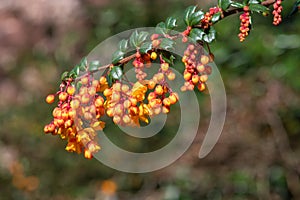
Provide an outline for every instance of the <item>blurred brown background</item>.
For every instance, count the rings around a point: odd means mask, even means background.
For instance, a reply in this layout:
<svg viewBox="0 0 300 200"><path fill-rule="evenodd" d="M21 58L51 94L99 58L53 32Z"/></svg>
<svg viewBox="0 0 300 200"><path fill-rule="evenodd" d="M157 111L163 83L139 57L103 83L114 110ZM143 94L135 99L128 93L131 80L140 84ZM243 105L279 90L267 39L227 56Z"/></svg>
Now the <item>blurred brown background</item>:
<svg viewBox="0 0 300 200"><path fill-rule="evenodd" d="M191 148L177 161L167 168L147 174L127 174L110 169L96 160L85 160L82 155L67 153L64 149L66 143L59 138L43 134L43 127L51 118L51 107L44 102L45 96L58 88L61 72L69 69L103 40L108 37L131 28L153 26L171 16L181 19L185 8L190 5L198 4L205 9L210 5L214 5L217 1L188 1L170 0L166 1L150 0L141 1L133 0L112 1L104 0L51 0L1 0L0 5L0 164L0 199L148 199L300 199L299 173L300 137L300 81L299 77L300 71L299 57L300 53L300 13L290 19L286 19L278 28L271 25L272 17L263 18L255 14L253 18L253 31L243 44L239 43L237 35L239 22L237 16L232 16L216 25L217 39L212 46L217 64L223 77L227 92L228 108L226 123L221 137L216 147L206 158L199 160L197 154L209 121L210 104L208 95L199 95L201 110L201 121L198 136ZM293 2L283 2L285 17Z"/></svg>

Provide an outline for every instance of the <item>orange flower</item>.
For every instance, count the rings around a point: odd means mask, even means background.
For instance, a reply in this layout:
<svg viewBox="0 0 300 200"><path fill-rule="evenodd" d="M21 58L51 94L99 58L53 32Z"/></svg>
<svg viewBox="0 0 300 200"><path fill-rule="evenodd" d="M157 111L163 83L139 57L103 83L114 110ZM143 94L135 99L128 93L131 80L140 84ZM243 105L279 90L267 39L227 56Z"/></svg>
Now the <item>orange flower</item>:
<svg viewBox="0 0 300 200"><path fill-rule="evenodd" d="M136 82L133 87L132 90L132 96L138 100L136 101L143 101L145 98L145 94L147 91L147 87L139 82Z"/></svg>

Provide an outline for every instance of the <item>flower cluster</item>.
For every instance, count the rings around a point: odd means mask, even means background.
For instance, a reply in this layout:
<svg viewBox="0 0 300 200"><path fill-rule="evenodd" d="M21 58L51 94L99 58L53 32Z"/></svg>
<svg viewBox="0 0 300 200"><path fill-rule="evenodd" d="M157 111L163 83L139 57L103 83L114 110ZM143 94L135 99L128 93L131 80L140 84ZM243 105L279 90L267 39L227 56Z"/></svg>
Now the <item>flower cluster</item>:
<svg viewBox="0 0 300 200"><path fill-rule="evenodd" d="M273 5L274 11L273 9L272 15L273 13L273 24L275 25L279 25L282 20L281 14L282 10L282 5L281 7L282 0L276 0L276 1Z"/></svg>
<svg viewBox="0 0 300 200"><path fill-rule="evenodd" d="M207 82L208 76L211 72L211 66L207 65L212 61L212 57L204 54L204 50L203 47L199 46L199 47L192 44L189 44L187 48L184 53L184 55L182 59L182 61L185 65L185 69L183 74L185 81L185 83L181 88L182 91L190 90L194 90L195 85L197 87L199 91L203 91L206 87L205 84L206 80Z"/></svg>
<svg viewBox="0 0 300 200"><path fill-rule="evenodd" d="M240 40L240 42L243 42L248 35L250 30L251 20L250 11L249 13L249 8L248 6L244 6L243 10L244 10L243 14L240 15L240 34L239 32L238 36Z"/></svg>
<svg viewBox="0 0 300 200"><path fill-rule="evenodd" d="M212 24L212 21L211 21L213 17L214 14L221 13L221 17L223 17L222 14L223 11L222 10L220 7L213 7L211 8L210 8L208 12L206 12L204 17L201 21L201 26L205 29L209 28Z"/></svg>
<svg viewBox="0 0 300 200"><path fill-rule="evenodd" d="M137 52L135 55L135 59L134 59L133 63L132 63L135 68L135 71L137 80L141 80L145 79L147 75L144 71L144 66L149 67L151 66L150 55L148 54L143 54L143 56L139 53L141 52Z"/></svg>
<svg viewBox="0 0 300 200"><path fill-rule="evenodd" d="M175 75L169 67L169 63L162 61L157 73L151 79L146 80L144 75L140 77L141 73L137 69L141 70L148 58L154 60L159 56L154 52L141 55L137 52L132 65L136 68L136 73L137 81L133 83L126 80L116 80L109 85L107 78L110 74L114 66L109 64L109 70L105 76L101 76L99 80L95 79L90 72L80 77L76 82L73 78L68 78L62 81L59 91L55 94L49 94L46 98L46 102L50 104L54 102L56 97L58 97L58 104L53 111L53 120L43 128L45 133L51 133L54 135L60 135L62 139L66 139L68 142L65 149L70 152L84 153L85 158L92 158L94 153L100 151L100 146L97 140L97 131L103 129L105 124L100 118L105 115L112 118L115 124L123 126L139 126L141 121L148 124L150 117L162 113L169 113L171 105L175 104L178 100L178 95L169 88L166 79L175 80ZM151 63L147 63L149 68Z"/></svg>
<svg viewBox="0 0 300 200"><path fill-rule="evenodd" d="M57 95L59 100L57 107L53 109L53 121L44 127L44 133L51 133L54 135L60 135L62 139L68 140L68 143L65 149L70 152L74 152L81 153L83 150L85 158L92 158L92 154L100 150L100 146L96 141L96 131L103 129L105 124L99 118L104 115L104 99L96 93L105 90L108 86L108 84L105 77L101 77L100 80L92 80L92 77L88 74L81 78L79 83L81 86L77 95L75 92L74 80L70 78L66 80L64 80L60 86L60 90L55 95L51 94L47 96L46 101L48 103L53 103ZM83 125L88 122L90 127L86 128Z"/></svg>

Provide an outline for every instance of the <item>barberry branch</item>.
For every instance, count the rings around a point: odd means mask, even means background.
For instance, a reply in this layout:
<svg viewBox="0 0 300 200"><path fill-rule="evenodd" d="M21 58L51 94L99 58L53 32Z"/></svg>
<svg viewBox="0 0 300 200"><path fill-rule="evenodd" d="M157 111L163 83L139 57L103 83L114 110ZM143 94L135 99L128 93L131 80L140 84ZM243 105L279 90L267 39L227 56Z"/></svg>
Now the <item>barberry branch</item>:
<svg viewBox="0 0 300 200"><path fill-rule="evenodd" d="M228 16L241 13L240 18L239 38L241 42L247 37L251 28L251 12L263 13L269 11L269 6L273 5L273 24L277 25L281 22L282 0L246 0L241 3L228 0L219 0L218 6L212 7L206 12L198 10L196 6L189 6L184 13L184 21L187 27L181 32L177 32L172 35L170 31L177 28L177 19L170 17L164 22L159 23L155 29L155 33L150 36L148 32L143 31L139 32L134 31L129 39L120 41L118 50L113 54L111 63L102 65L97 60L89 61L85 58L69 72L64 72L61 78L62 82L58 92L48 95L46 99L46 103L53 103L58 96L57 106L52 112L53 120L44 127L44 132L60 136L68 141L66 150L71 152L84 153L85 158L92 158L93 154L100 150L100 146L96 140L97 130L101 130L106 126L102 116L109 116L115 124L125 126L139 126L141 122L148 123L150 118L161 113L169 113L172 105L178 102L179 98L167 82L175 80L175 74L172 69L174 57L168 50L175 48L175 40L180 39L186 47L181 60L184 66L183 78L185 83L181 87L181 91L193 90L204 91L206 87L206 83L212 70L210 64L215 60L209 45L216 37L215 24ZM129 65L135 69L136 77L136 82L130 82L124 74L123 69L124 65ZM153 62L159 63L160 67L152 77L148 77L145 68L150 68ZM104 69L106 71L97 80L93 74ZM129 47L135 49L134 53L128 55ZM210 54L205 53L205 46ZM80 71L84 75L79 75Z"/></svg>

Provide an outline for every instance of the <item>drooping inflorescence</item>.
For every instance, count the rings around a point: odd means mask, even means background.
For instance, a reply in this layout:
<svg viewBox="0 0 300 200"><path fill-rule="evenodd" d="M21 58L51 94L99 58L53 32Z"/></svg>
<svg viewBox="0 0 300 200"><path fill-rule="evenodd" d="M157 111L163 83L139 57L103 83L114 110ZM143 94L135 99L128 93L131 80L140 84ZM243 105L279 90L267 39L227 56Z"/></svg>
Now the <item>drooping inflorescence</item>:
<svg viewBox="0 0 300 200"><path fill-rule="evenodd" d="M185 51L182 60L185 66L185 69L183 75L185 82L185 83L181 88L182 91L190 90L194 90L195 86L197 87L199 91L203 91L206 87L205 84L206 80L207 82L208 76L211 72L211 66L208 64L214 61L209 56L204 54L203 49L198 47L200 46L196 46L192 44L190 44Z"/></svg>
<svg viewBox="0 0 300 200"><path fill-rule="evenodd" d="M282 10L282 5L281 7L282 0L276 0L276 1L273 5L273 7L274 9L272 13L274 17L273 18L273 24L275 25L279 25L282 20L281 14Z"/></svg>
<svg viewBox="0 0 300 200"><path fill-rule="evenodd" d="M90 158L101 149L97 132L105 128L105 117L111 118L114 124L122 126L139 126L143 123L149 123L151 118L161 113L168 114L171 110L171 106L179 102L179 95L169 86L169 81L173 81L177 78L183 78L184 84L180 86L182 92L192 90L205 91L206 83L212 71L211 65L214 59L209 47L210 43L215 40L216 34L213 24L232 14L243 12L240 16L240 27L238 36L241 42L248 36L251 26L251 15L253 11L262 14L269 11L268 6L273 5L274 25L278 25L281 21L281 0L271 1L246 1L242 3L226 0L220 0L218 6L210 8L208 12L204 12L195 6L188 7L184 14L184 21L187 27L181 32L172 32L177 26L177 20L171 17L157 25L152 35L144 31L132 33L129 39L120 41L119 48L112 56L112 62L102 66L98 60L88 62L85 58L69 72L63 73L59 91L46 97L46 102L51 104L58 100L57 105L52 112L53 120L44 127L44 132L59 136L67 141L66 150L70 152L84 153L85 158ZM181 77L176 77L172 68L175 64L175 58L170 51L176 48L176 42L186 46L181 60L183 73ZM135 72L135 81L128 80L123 71L125 66L133 67ZM98 79L94 74L102 69L106 70ZM148 69L156 70L154 74L148 74ZM159 69L153 69L153 63L159 65ZM129 47L136 50L130 52Z"/></svg>
<svg viewBox="0 0 300 200"><path fill-rule="evenodd" d="M250 12L249 11L249 7L247 6L246 5L243 9L244 12L240 15L240 34L239 32L238 36L240 40L240 42L243 42L248 35L250 30L251 20Z"/></svg>

